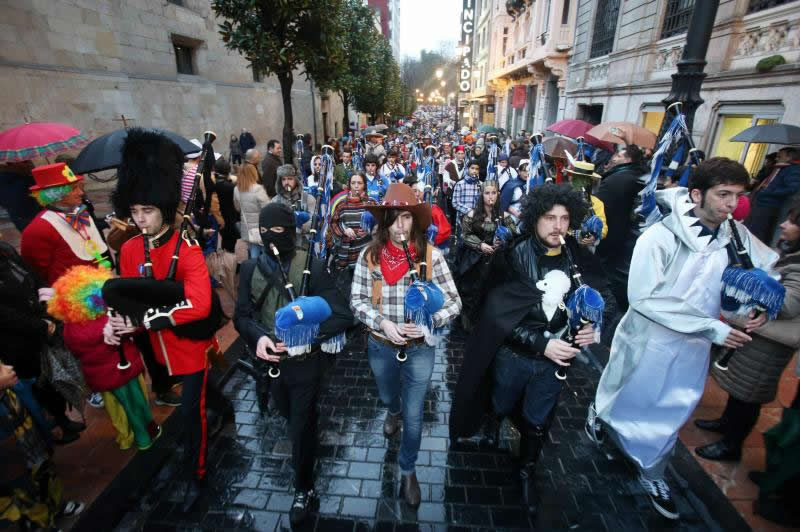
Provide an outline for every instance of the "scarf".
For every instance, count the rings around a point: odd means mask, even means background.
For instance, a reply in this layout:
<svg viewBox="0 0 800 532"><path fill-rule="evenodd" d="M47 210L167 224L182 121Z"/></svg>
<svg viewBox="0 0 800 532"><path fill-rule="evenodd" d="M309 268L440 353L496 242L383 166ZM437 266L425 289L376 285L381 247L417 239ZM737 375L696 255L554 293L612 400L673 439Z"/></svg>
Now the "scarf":
<svg viewBox="0 0 800 532"><path fill-rule="evenodd" d="M403 249L394 245L392 241L388 241L381 251L380 262L381 272L385 281L389 285L395 285L409 270L409 265ZM413 244L409 244L409 251L413 262L416 263L418 259L416 249Z"/></svg>

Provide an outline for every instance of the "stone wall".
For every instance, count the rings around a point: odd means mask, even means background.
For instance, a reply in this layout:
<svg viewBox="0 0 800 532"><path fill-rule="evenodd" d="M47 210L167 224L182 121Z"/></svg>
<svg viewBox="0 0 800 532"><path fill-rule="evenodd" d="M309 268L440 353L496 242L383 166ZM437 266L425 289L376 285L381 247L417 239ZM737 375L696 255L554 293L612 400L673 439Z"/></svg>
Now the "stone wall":
<svg viewBox="0 0 800 532"><path fill-rule="evenodd" d="M218 24L208 0L181 0L177 6L172 0L0 0L0 129L17 125L25 120L66 122L93 136L122 127L121 114L133 120L129 124L150 127L164 127L188 137L199 137L205 129L213 129L219 136L217 150L227 152L227 138L244 127L252 131L261 147L270 138L281 138L283 114L279 84L273 76L256 83L247 62L242 56L225 48L217 31ZM292 94L295 131L314 133L310 84L297 72ZM194 75L178 74L173 41L192 48ZM338 96L332 94L326 105L329 134L341 133L342 107ZM316 92L314 98L317 126L315 138L323 134L320 94Z"/></svg>

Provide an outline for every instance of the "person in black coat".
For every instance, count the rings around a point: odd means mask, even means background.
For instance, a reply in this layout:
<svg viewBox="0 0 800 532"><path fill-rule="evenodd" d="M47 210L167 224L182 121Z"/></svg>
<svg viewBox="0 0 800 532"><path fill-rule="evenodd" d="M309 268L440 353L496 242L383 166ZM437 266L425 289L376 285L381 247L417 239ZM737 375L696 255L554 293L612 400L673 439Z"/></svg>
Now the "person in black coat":
<svg viewBox="0 0 800 532"><path fill-rule="evenodd" d="M639 191L643 188L643 183L639 178L647 172L642 163L643 153L637 145L630 145L614 154L609 162L609 167L603 177L596 195L604 203L608 232L607 236L599 243L596 252L602 263L620 313L624 314L628 308L627 290L628 272L633 250L637 237L633 215Z"/></svg>
<svg viewBox="0 0 800 532"><path fill-rule="evenodd" d="M239 138L239 142L242 154L246 153L248 149L255 148L256 146L256 141L253 135L246 129L242 127L242 131Z"/></svg>
<svg viewBox="0 0 800 532"><path fill-rule="evenodd" d="M215 163L215 174L216 178L215 191L217 194L221 214L226 226L219 231L222 238L222 248L226 251L234 253L236 240L241 237L236 225L240 218L239 212L237 211L233 200L235 185L230 179L230 164L221 156Z"/></svg>

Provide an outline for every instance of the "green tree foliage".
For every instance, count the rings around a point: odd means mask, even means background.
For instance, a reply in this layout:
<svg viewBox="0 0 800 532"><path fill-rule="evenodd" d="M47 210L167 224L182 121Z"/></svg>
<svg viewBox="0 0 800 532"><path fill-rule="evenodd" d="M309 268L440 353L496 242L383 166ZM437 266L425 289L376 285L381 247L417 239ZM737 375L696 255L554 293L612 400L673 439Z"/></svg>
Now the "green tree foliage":
<svg viewBox="0 0 800 532"><path fill-rule="evenodd" d="M219 30L226 47L239 52L249 61L253 69L267 75L275 75L280 83L284 112L283 140L285 161L292 162L293 116L291 102L291 94L294 70L302 69L304 75L321 85L327 84L336 73L334 66L344 62L345 54L341 38L345 31L343 25L346 0L212 0L212 7L221 21Z"/></svg>

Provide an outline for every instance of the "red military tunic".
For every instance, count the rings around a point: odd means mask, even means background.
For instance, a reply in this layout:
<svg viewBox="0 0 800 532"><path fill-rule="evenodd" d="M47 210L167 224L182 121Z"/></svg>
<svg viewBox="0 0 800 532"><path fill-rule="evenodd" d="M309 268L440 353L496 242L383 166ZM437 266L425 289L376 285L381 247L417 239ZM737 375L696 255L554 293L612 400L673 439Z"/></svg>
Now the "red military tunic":
<svg viewBox="0 0 800 532"><path fill-rule="evenodd" d="M211 308L212 289L209 275L200 246L188 246L184 241L180 249L176 281L183 281L185 298L190 304L190 308L177 310L172 315L175 324L179 325L203 319L209 315ZM170 328L148 332L157 360L166 366L171 375L183 375L195 373L207 368L207 351L213 341L213 330L210 339L198 340L178 337ZM125 242L120 251L120 267L121 277L140 277L144 258L143 236L139 235ZM159 247L149 249L154 279L165 279L169 268L173 251L179 235L176 230L169 241Z"/></svg>
<svg viewBox="0 0 800 532"><path fill-rule="evenodd" d="M94 223L91 219L88 227L84 227L81 234L75 229L56 211L45 209L37 215L23 231L21 241L21 255L25 261L49 287L70 268L77 265L97 265L96 257L90 252L94 249L98 253L107 253L108 249Z"/></svg>

